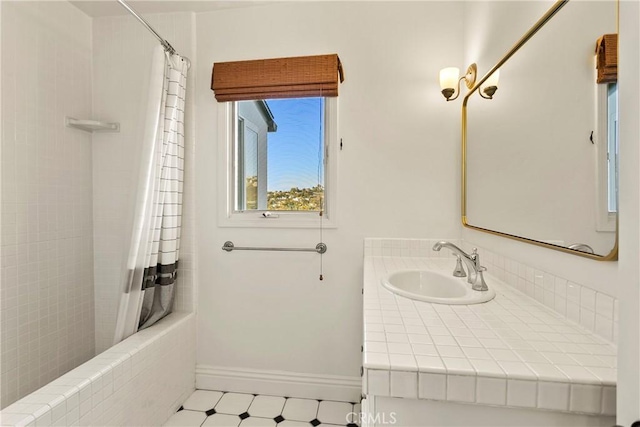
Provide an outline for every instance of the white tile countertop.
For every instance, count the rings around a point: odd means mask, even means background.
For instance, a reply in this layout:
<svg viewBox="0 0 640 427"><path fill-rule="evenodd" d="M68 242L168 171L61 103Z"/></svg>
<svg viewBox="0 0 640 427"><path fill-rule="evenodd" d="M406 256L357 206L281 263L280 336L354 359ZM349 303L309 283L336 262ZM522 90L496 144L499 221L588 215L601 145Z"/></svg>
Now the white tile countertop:
<svg viewBox="0 0 640 427"><path fill-rule="evenodd" d="M381 280L391 272L408 269L428 269L451 273L455 265L455 258L428 258L393 256L364 256L364 318L363 389L367 395L436 400L603 415L614 415L616 403L616 347L496 278L487 272L485 278L488 286L496 291L496 297L487 303L471 305L442 305L413 300L396 295L382 287Z"/></svg>

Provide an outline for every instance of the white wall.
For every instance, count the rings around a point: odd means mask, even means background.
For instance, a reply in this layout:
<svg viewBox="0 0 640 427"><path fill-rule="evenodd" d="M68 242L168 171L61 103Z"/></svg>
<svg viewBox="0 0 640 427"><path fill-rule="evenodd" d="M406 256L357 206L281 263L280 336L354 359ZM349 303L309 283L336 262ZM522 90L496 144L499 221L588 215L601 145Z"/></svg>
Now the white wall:
<svg viewBox="0 0 640 427"><path fill-rule="evenodd" d="M515 43L555 2L551 0L503 2L497 1L487 1L479 0L465 2L464 14L465 26L465 41L464 50L465 64L478 61L478 77L483 76Z"/></svg>
<svg viewBox="0 0 640 427"><path fill-rule="evenodd" d="M91 140L91 134L64 127L64 117L88 118L91 114L91 20L68 2L2 2L2 274L1 297L2 322L1 385L1 407L5 406L92 357L94 353Z"/></svg>
<svg viewBox="0 0 640 427"><path fill-rule="evenodd" d="M448 18L461 16L463 4L455 2L289 2L289 3L197 14L198 73L197 102L197 219L200 292L198 322L198 365L281 371L359 378L361 334L361 301L363 238L374 236L413 237L457 237L459 233L459 146L458 109L443 100L438 83L439 69L462 62L462 20ZM343 138L344 149L338 153L338 228L324 230L323 237L329 248L324 258L324 281L318 281L320 259L317 254L261 252L222 252L221 245L231 239L236 245L313 247L320 240L318 229L250 229L217 227L216 211L217 190L216 171L218 106L210 89L210 70L214 61L223 61L319 54L338 53L345 67L346 80L339 90L339 137Z"/></svg>
<svg viewBox="0 0 640 427"><path fill-rule="evenodd" d="M114 330L123 281L124 264L129 248L132 216L138 181L140 151L148 88L147 83L151 67L152 52L158 41L132 16L94 18L93 23L93 106L95 119L120 123L120 133L95 133L93 137L93 166L95 265L95 287L96 351L101 352L113 344ZM193 260L194 233L193 228L193 160L195 144L193 128L193 89L195 78L194 65L188 76L185 146L185 179L183 199L183 225L175 310L193 310L194 265ZM181 13L144 15L147 20L183 55L191 58L195 65L194 13Z"/></svg>

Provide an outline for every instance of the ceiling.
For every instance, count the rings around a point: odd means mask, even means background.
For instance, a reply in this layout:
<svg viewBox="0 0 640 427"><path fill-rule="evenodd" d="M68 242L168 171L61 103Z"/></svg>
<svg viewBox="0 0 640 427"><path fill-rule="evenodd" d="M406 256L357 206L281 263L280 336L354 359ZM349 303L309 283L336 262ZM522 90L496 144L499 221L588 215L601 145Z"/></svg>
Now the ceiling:
<svg viewBox="0 0 640 427"><path fill-rule="evenodd" d="M189 11L196 12L202 12L233 8L246 7L265 4L274 2L268 1L238 0L228 1L215 0L203 1L192 1L160 0L148 1L148 0L126 1L131 7L141 14L158 13L181 12ZM123 15L129 14L116 0L77 0L70 2L86 14L92 17Z"/></svg>

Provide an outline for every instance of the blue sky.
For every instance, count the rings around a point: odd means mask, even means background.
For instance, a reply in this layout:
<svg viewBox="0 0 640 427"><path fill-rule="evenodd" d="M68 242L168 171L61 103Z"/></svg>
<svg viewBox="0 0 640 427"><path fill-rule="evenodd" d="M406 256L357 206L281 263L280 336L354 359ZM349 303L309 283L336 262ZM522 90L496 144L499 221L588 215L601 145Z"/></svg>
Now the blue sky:
<svg viewBox="0 0 640 427"><path fill-rule="evenodd" d="M281 99L267 100L268 105L272 112L276 123L278 127L276 132L268 133L268 162L267 181L268 191L279 190L288 190L293 187L304 188L315 187L318 183L318 165L322 165L323 147L323 138L321 126L323 122L323 98L300 98L298 99ZM322 167L320 178L321 184L324 178Z"/></svg>

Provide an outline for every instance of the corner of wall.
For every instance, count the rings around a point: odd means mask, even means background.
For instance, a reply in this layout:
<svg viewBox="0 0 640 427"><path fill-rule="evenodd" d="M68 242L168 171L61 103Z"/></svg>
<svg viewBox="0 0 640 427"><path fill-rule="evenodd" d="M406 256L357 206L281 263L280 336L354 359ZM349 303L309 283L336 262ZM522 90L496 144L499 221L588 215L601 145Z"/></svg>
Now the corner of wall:
<svg viewBox="0 0 640 427"><path fill-rule="evenodd" d="M640 272L638 261L640 250L640 202L639 198L640 176L638 140L640 139L640 128L638 118L640 114L640 88L638 82L638 70L640 66L639 52L640 4L636 1L619 1L619 28L620 36L619 53L620 57L619 72L620 95L619 102L620 115L619 120L620 144L620 259L620 332L618 365L617 424L630 425L640 418L640 373L638 369L640 358Z"/></svg>

